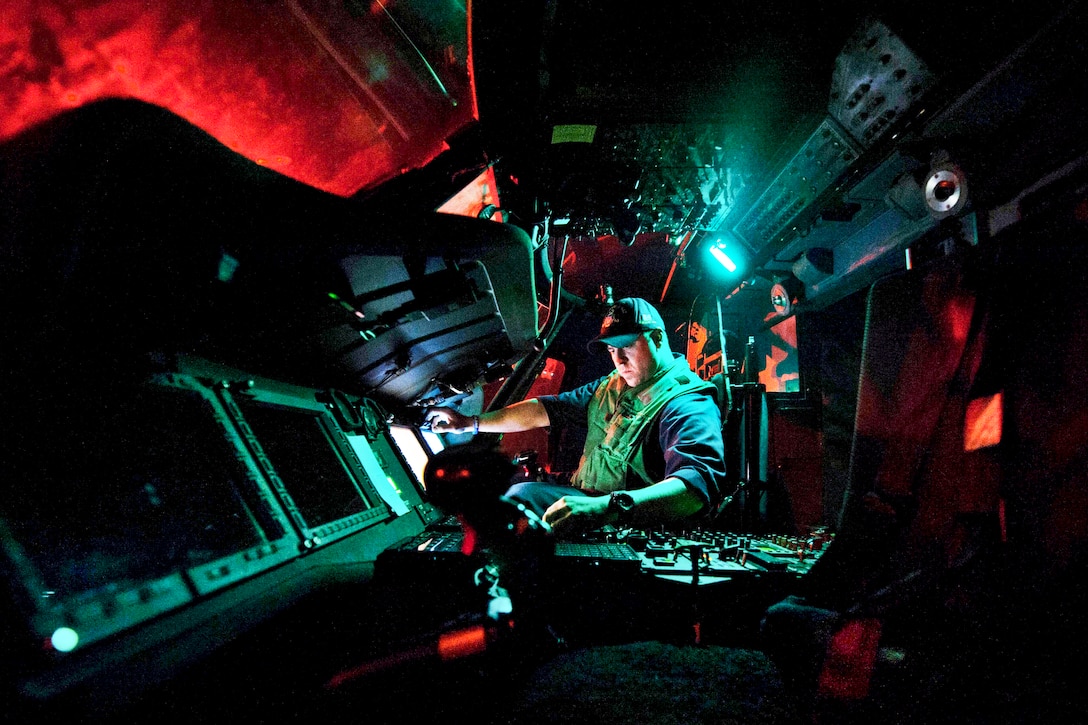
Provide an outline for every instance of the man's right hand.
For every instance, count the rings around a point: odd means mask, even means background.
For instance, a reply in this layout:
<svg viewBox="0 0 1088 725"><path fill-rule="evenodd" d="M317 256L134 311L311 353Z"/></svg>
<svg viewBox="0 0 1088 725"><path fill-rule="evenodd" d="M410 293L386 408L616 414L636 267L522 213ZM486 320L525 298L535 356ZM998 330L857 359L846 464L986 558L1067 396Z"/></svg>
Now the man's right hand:
<svg viewBox="0 0 1088 725"><path fill-rule="evenodd" d="M424 423L430 427L433 431L441 433L457 433L472 432L474 427L472 418L464 415L450 408L440 407L427 409L424 416Z"/></svg>
<svg viewBox="0 0 1088 725"><path fill-rule="evenodd" d="M430 426L433 431L441 433L461 433L482 432L492 434L524 431L549 426L549 419L547 410L536 398L518 402L495 411L486 411L479 416L481 423L480 429L476 430L473 416L466 416L448 407L434 407L426 409L424 416L424 424Z"/></svg>

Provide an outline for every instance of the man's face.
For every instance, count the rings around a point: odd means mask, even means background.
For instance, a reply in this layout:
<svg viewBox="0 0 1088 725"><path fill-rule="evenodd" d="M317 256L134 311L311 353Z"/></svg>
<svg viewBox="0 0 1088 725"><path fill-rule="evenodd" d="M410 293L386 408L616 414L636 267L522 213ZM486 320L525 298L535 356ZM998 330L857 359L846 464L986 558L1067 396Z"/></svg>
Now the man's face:
<svg viewBox="0 0 1088 725"><path fill-rule="evenodd" d="M657 371L657 364L653 350L645 335L641 335L631 344L624 347L606 346L618 373L630 387L634 387L649 379Z"/></svg>

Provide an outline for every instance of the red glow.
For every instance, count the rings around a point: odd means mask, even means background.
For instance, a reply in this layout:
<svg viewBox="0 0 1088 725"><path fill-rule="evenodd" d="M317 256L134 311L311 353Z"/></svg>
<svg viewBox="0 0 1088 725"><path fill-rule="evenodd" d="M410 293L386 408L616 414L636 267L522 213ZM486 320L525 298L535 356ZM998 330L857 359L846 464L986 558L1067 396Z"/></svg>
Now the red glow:
<svg viewBox="0 0 1088 725"><path fill-rule="evenodd" d="M860 699L868 694L873 666L878 648L882 627L881 621L875 619L850 620L833 635L828 647L825 662L819 678L819 694L840 699Z"/></svg>
<svg viewBox="0 0 1088 725"><path fill-rule="evenodd" d="M150 3L134 0L74 3L25 1L6 4L0 44L8 50L0 71L0 141L68 109L106 97L134 98L165 107L216 137L227 147L263 165L321 189L346 196L429 161L446 148L445 139L475 119L475 101L464 57L448 56L454 67L440 69L450 96L440 95L432 78L416 70L412 58L402 58L402 41L392 37L384 17L353 18L342 4L300 0L278 3L243 3L196 0Z"/></svg>
<svg viewBox="0 0 1088 725"><path fill-rule="evenodd" d="M1000 541L1006 544L1008 540L1007 531L1006 506L1005 500L1002 498L998 500L998 518L1000 533Z"/></svg>
<svg viewBox="0 0 1088 725"><path fill-rule="evenodd" d="M377 659L339 672L324 684L327 690L333 690L347 685L356 680L362 679L410 663L432 658L435 656L436 645L431 644L418 646Z"/></svg>
<svg viewBox="0 0 1088 725"><path fill-rule="evenodd" d="M974 312L974 297L959 288L959 276L950 272L945 274L931 274L921 281L921 289L905 288L906 282L877 289L872 304L870 331L873 340L884 341L885 346L869 349L873 360L865 362L858 393L856 435L887 443L875 477L875 486L884 493L900 495L909 492L915 467L930 445L930 438L948 396L951 381L962 360ZM894 348L894 359L887 357Z"/></svg>
<svg viewBox="0 0 1088 725"><path fill-rule="evenodd" d="M771 349L771 355L765 356L763 369L758 372L759 382L765 386L768 392L786 392L786 382L790 380L799 380L799 372L788 372L780 375L777 370L779 364L787 360L789 356L788 352L778 345L773 345Z"/></svg>
<svg viewBox="0 0 1088 725"><path fill-rule="evenodd" d="M886 248L880 248L871 251L857 260L846 270L846 275L864 267L882 257L889 250Z"/></svg>
<svg viewBox="0 0 1088 725"><path fill-rule="evenodd" d="M633 296L660 300L667 276L659 271L669 269L676 257L676 250L665 233L646 233L637 235L632 246L623 245L617 237L609 235L596 238L571 238L568 242L568 253L575 256L564 261L564 282L573 293L588 298L592 298L603 284L613 285L615 298Z"/></svg>
<svg viewBox="0 0 1088 725"><path fill-rule="evenodd" d="M473 555L477 549L477 536L476 529L466 521L463 515L458 514L458 518L463 534L461 549L461 553L467 556Z"/></svg>
<svg viewBox="0 0 1088 725"><path fill-rule="evenodd" d="M797 382L793 389L798 390L800 377L797 359L797 318L792 316L779 322L771 328L770 333L772 335L770 355L764 356L764 364L758 374L758 379L766 388L767 392L789 392L791 382Z"/></svg>
<svg viewBox="0 0 1088 725"><path fill-rule="evenodd" d="M772 328L772 332L781 339L789 350L797 350L798 345L797 336L797 321L796 317L791 317L784 320Z"/></svg>
<svg viewBox="0 0 1088 725"><path fill-rule="evenodd" d="M684 259L684 254L689 243L693 236L693 232L687 232L678 247L676 256L671 265L665 281L658 301L663 303L666 297L676 270Z"/></svg>
<svg viewBox="0 0 1088 725"><path fill-rule="evenodd" d="M470 628L442 634L439 639L438 650L440 657L444 660L454 659L480 653L486 650L488 638L488 631L482 624Z"/></svg>
<svg viewBox="0 0 1088 725"><path fill-rule="evenodd" d="M448 479L460 481L471 479L473 473L468 468L462 467L455 469L449 469L442 467L435 467L433 474L436 479Z"/></svg>
<svg viewBox="0 0 1088 725"><path fill-rule="evenodd" d="M962 344L967 340L974 313L974 298L962 296L953 296L949 301L945 314L947 318L952 338L958 344Z"/></svg>
<svg viewBox="0 0 1088 725"><path fill-rule="evenodd" d="M994 395L969 401L966 410L964 436L964 450L969 452L983 448L997 445L1001 441L1003 422L1002 412L1003 406L1003 397L1000 392Z"/></svg>
<svg viewBox="0 0 1088 725"><path fill-rule="evenodd" d="M956 186L955 182L948 180L942 180L937 183L934 189L934 197L940 201L944 201L951 197L956 190Z"/></svg>
<svg viewBox="0 0 1088 725"><path fill-rule="evenodd" d="M523 451L530 450L537 452L539 465L547 471L551 471L551 446L548 429L535 429L528 431L503 434L500 444L501 450L512 458ZM562 361L552 358L548 358L543 369L531 386L525 397L532 398L559 393L565 376L565 365ZM502 381L495 381L484 386L484 395L485 405L490 403L502 385Z"/></svg>
<svg viewBox="0 0 1088 725"><path fill-rule="evenodd" d="M496 181L493 166L484 171L458 193L439 208L439 212L472 217L478 217L486 206L491 205L499 206ZM496 221L503 221L498 217L498 210L487 217Z"/></svg>
<svg viewBox="0 0 1088 725"><path fill-rule="evenodd" d="M1088 199L1084 199L1077 203L1074 208L1074 218L1080 222L1088 222Z"/></svg>

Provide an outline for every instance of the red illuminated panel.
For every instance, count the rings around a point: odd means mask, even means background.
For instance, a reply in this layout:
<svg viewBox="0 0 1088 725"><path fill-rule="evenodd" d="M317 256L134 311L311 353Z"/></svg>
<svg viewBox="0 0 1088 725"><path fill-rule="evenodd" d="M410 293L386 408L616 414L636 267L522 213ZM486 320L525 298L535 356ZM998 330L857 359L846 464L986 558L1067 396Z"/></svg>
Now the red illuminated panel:
<svg viewBox="0 0 1088 725"><path fill-rule="evenodd" d="M1003 397L1001 393L973 400L968 403L965 417L964 440L964 450L968 452L996 445L1001 441L1003 423L1002 408Z"/></svg>
<svg viewBox="0 0 1088 725"><path fill-rule="evenodd" d="M346 3L339 0L290 0L280 3L203 0L107 0L80 2L14 0L3 5L0 33L0 141L66 110L105 97L135 98L169 109L255 162L326 191L347 196L431 160L446 148L444 140L476 118L469 68L465 9L438 19L415 14L412 2Z"/></svg>
<svg viewBox="0 0 1088 725"><path fill-rule="evenodd" d="M484 209L492 204L497 208L488 218L498 221L503 221L499 216L498 208L499 201L494 170L490 167L439 208L439 212L472 217L480 216Z"/></svg>
<svg viewBox="0 0 1088 725"><path fill-rule="evenodd" d="M660 270L668 270L676 257L676 248L665 233L655 232L638 234L630 246L623 244L616 236L608 235L597 237L572 237L567 240L567 254L564 260L564 283L569 291L584 298L593 298L602 285L612 285L615 298L635 296L647 299L662 299L666 276ZM559 236L560 226L553 229L553 236Z"/></svg>
<svg viewBox="0 0 1088 725"><path fill-rule="evenodd" d="M868 695L872 672L882 630L882 623L876 619L849 620L831 637L819 680L819 693L823 696L846 700L860 699Z"/></svg>
<svg viewBox="0 0 1088 725"><path fill-rule="evenodd" d="M535 451L538 455L538 462L545 470L552 471L552 462L548 429L536 429L528 431L504 434L500 443L501 450L513 457L524 451ZM548 357L542 370L525 395L526 399L558 394L561 390L566 367L562 361ZM505 381L505 378L484 386L485 401L490 402Z"/></svg>
<svg viewBox="0 0 1088 725"><path fill-rule="evenodd" d="M770 346L770 354L764 356L763 367L758 374L759 382L763 384L768 392L798 392L800 388L800 380L797 341L796 317L788 317L771 328L766 338Z"/></svg>

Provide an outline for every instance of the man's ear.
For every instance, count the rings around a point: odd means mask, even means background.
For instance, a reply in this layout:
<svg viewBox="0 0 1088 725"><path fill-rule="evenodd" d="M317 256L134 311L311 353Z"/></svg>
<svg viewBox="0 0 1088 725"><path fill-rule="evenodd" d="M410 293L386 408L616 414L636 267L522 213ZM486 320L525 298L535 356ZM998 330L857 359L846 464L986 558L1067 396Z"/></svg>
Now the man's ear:
<svg viewBox="0 0 1088 725"><path fill-rule="evenodd" d="M650 338L654 343L656 347L661 348L664 337L663 331L654 329L650 331Z"/></svg>

